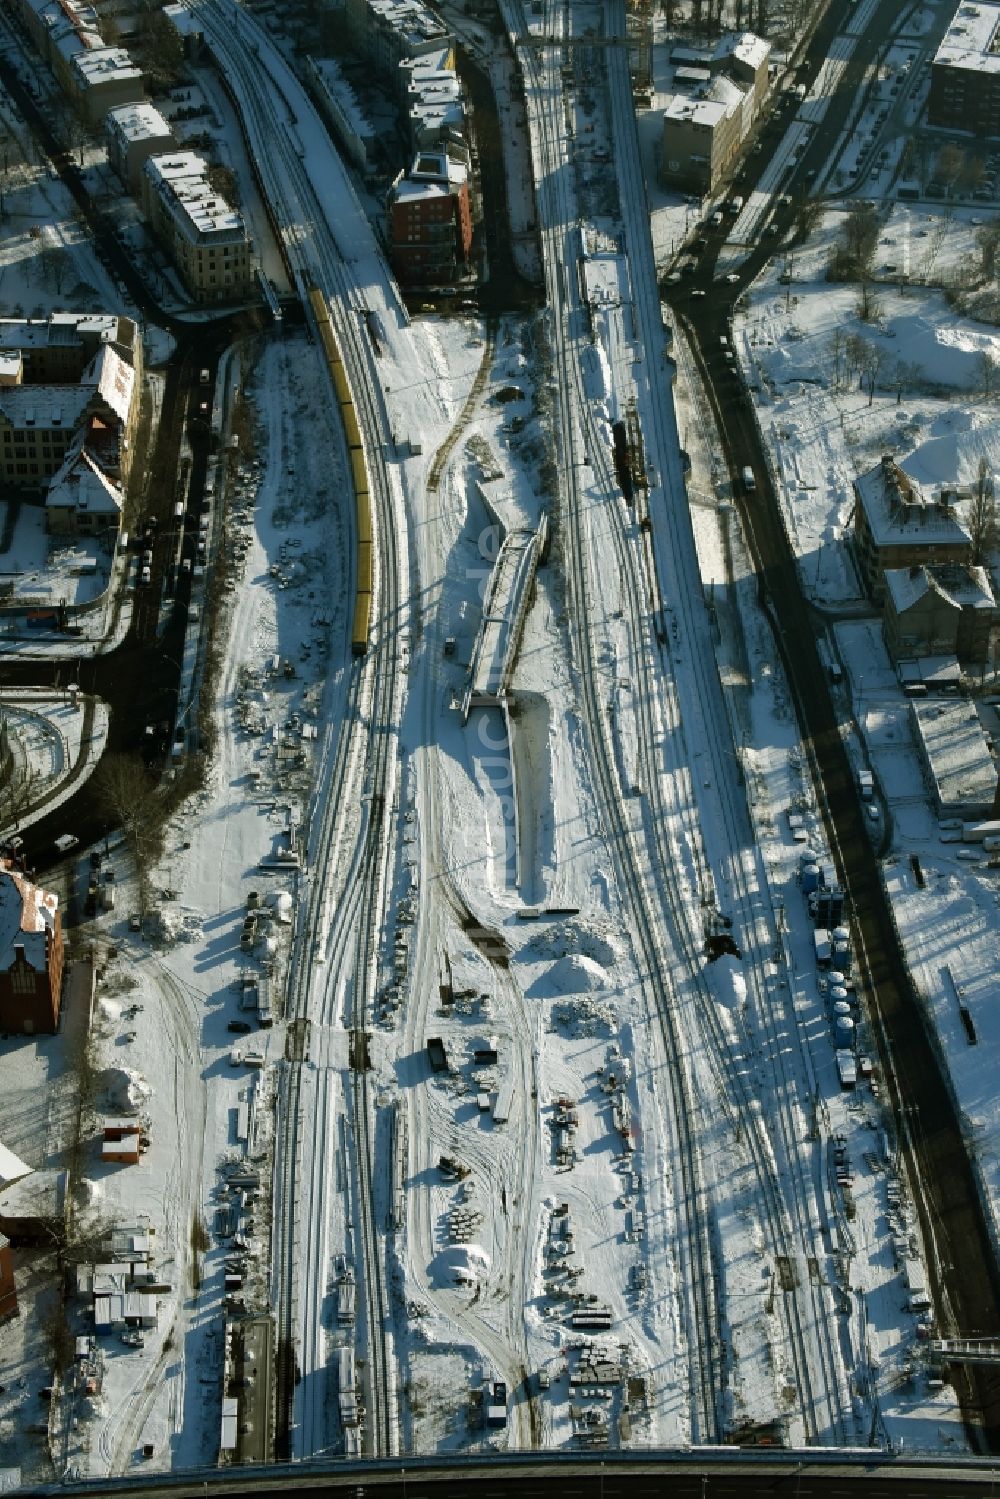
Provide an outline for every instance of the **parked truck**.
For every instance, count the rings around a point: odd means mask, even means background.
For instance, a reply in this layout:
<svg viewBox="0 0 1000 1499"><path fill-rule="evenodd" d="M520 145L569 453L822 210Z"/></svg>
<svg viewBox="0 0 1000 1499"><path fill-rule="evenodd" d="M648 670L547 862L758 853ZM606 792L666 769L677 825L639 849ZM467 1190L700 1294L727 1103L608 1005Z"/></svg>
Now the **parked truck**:
<svg viewBox="0 0 1000 1499"><path fill-rule="evenodd" d="M871 800L873 796L874 788L874 782L873 773L869 770L860 770L858 773L858 784L861 798L866 801Z"/></svg>
<svg viewBox="0 0 1000 1499"><path fill-rule="evenodd" d="M426 1048L431 1067L434 1072L444 1072L448 1070L448 1058L446 1049L443 1039L439 1037L432 1037L427 1039Z"/></svg>

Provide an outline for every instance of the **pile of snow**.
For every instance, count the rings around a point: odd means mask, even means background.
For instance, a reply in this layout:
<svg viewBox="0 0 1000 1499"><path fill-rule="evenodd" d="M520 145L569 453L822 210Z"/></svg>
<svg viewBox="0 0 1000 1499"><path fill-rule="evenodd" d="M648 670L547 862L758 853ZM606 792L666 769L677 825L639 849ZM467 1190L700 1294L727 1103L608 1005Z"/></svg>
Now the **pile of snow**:
<svg viewBox="0 0 1000 1499"><path fill-rule="evenodd" d="M112 1067L100 1074L98 1080L106 1095L110 1108L119 1114L136 1114L152 1095L152 1088L141 1074L131 1069Z"/></svg>
<svg viewBox="0 0 1000 1499"><path fill-rule="evenodd" d="M80 1177L76 1187L76 1196L81 1207L93 1207L102 1199L102 1187L100 1183L86 1177Z"/></svg>
<svg viewBox="0 0 1000 1499"><path fill-rule="evenodd" d="M739 961L730 955L722 955L712 966L710 971L716 995L720 1002L728 1008L737 1011L745 1007L747 1000L747 990L746 981Z"/></svg>
<svg viewBox="0 0 1000 1499"><path fill-rule="evenodd" d="M613 1033L617 1026L618 1016L616 1009L612 1004L587 997L580 997L570 1001L559 1001L552 1007L552 1028L563 1027L573 1036L590 1036Z"/></svg>
<svg viewBox="0 0 1000 1499"><path fill-rule="evenodd" d="M112 1030L120 1019L122 1007L111 999L101 998L96 1005L95 1019L97 1028L106 1033Z"/></svg>
<svg viewBox="0 0 1000 1499"><path fill-rule="evenodd" d="M432 1280L439 1286L476 1283L487 1278L490 1266L490 1256L479 1244L449 1245L435 1257L430 1266Z"/></svg>
<svg viewBox="0 0 1000 1499"><path fill-rule="evenodd" d="M268 894L265 899L265 905L274 912L276 920L282 924L290 924L292 920L292 898L289 892L282 890L277 890Z"/></svg>
<svg viewBox="0 0 1000 1499"><path fill-rule="evenodd" d="M577 921L570 924L555 926L541 931L521 950L528 961L557 958L570 953L580 953L607 967L612 966L618 959L618 950L607 933L596 925L585 921Z"/></svg>
<svg viewBox="0 0 1000 1499"><path fill-rule="evenodd" d="M928 382L964 388L977 388L981 382L980 358L985 353L1000 365L1000 337L985 326L963 321L961 325L939 321L918 312L893 318L889 326L891 334L878 337L886 356L920 366Z"/></svg>
<svg viewBox="0 0 1000 1499"><path fill-rule="evenodd" d="M166 944L172 944L180 940L193 941L200 939L202 932L201 918L197 913L180 909L182 908L164 906L156 910L147 920L148 929L153 940Z"/></svg>
<svg viewBox="0 0 1000 1499"><path fill-rule="evenodd" d="M552 966L545 977L546 986L555 993L576 994L600 992L608 987L608 976L606 970L592 958L582 954L565 955Z"/></svg>

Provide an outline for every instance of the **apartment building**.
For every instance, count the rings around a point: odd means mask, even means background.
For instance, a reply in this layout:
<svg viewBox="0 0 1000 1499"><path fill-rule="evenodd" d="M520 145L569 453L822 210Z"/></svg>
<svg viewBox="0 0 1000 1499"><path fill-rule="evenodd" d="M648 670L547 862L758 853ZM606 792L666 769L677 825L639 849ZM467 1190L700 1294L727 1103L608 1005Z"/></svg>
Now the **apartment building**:
<svg viewBox="0 0 1000 1499"><path fill-rule="evenodd" d="M145 98L143 74L124 48L106 45L101 34L98 15L93 6L74 0L14 0L26 30L73 106L93 125L97 125L109 109Z"/></svg>
<svg viewBox="0 0 1000 1499"><path fill-rule="evenodd" d="M454 280L460 267L469 262L472 248L472 220L467 166L442 151L420 153L409 173L397 176L388 196L390 255L394 270L404 285L432 284Z"/></svg>
<svg viewBox="0 0 1000 1499"><path fill-rule="evenodd" d="M953 494L942 490L936 499L929 499L890 455L885 455L872 469L855 479L854 540L856 557L868 595L880 603L885 596L885 571L940 564L967 565L970 556L971 536L958 517Z"/></svg>
<svg viewBox="0 0 1000 1499"><path fill-rule="evenodd" d="M208 183L208 167L202 158L190 151L177 151L167 155L149 156L142 170L143 209L152 228L166 243L184 284L197 302L242 300L250 294L253 280L252 245L242 216Z"/></svg>
<svg viewBox="0 0 1000 1499"><path fill-rule="evenodd" d="M128 356L135 357L141 370L141 336L131 319L114 317L78 318L63 314L45 320L0 322L0 359L8 368L10 378L0 381L0 480L15 489L42 489L62 466L69 452L85 445L107 475L121 485L127 483L139 410L140 378ZM90 351L90 359L80 368L81 357Z"/></svg>
<svg viewBox="0 0 1000 1499"><path fill-rule="evenodd" d="M712 51L677 48L671 53L673 90L662 115L660 178L662 185L706 195L712 192L732 168L762 106L768 89L770 44L751 33L736 33L722 37Z"/></svg>
<svg viewBox="0 0 1000 1499"><path fill-rule="evenodd" d="M0 1026L4 1031L24 1034L51 1033L57 1029L60 1009L64 958L61 916L57 897L30 882L27 877L4 863L0 870Z"/></svg>
<svg viewBox="0 0 1000 1499"><path fill-rule="evenodd" d="M124 105L109 111L105 120L105 134L109 163L134 197L141 198L141 184L143 167L150 156L170 152L176 145L169 123L152 104L144 102Z"/></svg>
<svg viewBox="0 0 1000 1499"><path fill-rule="evenodd" d="M928 104L928 118L930 125L967 131L979 138L1000 137L1000 3L963 3L956 12L939 46L931 65L931 83Z"/></svg>
<svg viewBox="0 0 1000 1499"><path fill-rule="evenodd" d="M400 64L408 59L449 49L449 64L453 66L450 38L442 21L430 7L417 0L346 0L344 13L348 35L353 45L372 62L376 71L402 94L406 86L406 78L400 74Z"/></svg>

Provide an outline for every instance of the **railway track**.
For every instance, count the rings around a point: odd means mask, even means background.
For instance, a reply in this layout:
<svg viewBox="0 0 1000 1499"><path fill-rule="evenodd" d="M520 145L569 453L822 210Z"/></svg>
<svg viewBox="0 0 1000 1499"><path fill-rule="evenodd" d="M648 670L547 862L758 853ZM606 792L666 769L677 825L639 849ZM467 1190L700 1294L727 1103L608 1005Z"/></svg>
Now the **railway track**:
<svg viewBox="0 0 1000 1499"><path fill-rule="evenodd" d="M729 851L730 896L741 919L744 959L777 1072L770 1117L778 1122L778 1135L765 1129L759 1102L748 1085L749 1039L744 1031L746 1058L738 1058L722 1029L715 1002L704 983L697 985L700 1019L714 1039L717 1065L722 1063L752 1157L767 1215L774 1256L795 1259L794 1244L809 1252L817 1203L792 1125L796 1106L806 1115L809 1106L787 1064L784 1042L765 979L765 967L778 943L767 890L767 877L744 803L740 809L726 792L728 777L723 746L733 740L706 628L694 611L703 609L697 560L692 541L677 574L696 583L697 599L682 583L675 595L697 689L684 711L690 722L686 742L702 744L711 761L711 782L720 792L714 803ZM802 1414L809 1440L847 1442L850 1403L830 1329L834 1311L813 1276L808 1274L805 1312L795 1291L781 1298L783 1317L795 1365ZM637 697L645 716L639 739L649 769L642 779L650 798L648 825L665 869L677 852L665 845L669 818L662 814L662 781L653 762L654 726L650 720L651 684L646 652L636 650L645 682ZM646 202L644 186L630 139L617 153L626 182L623 200L634 208ZM633 121L630 83L624 59L608 58L609 75L618 89L617 119ZM634 554L618 524L619 554L623 567L632 558L632 628L638 641L644 628L637 602L645 591L634 567ZM665 784L673 788L693 763L687 748L679 713L668 739L680 750ZM669 881L666 886L693 970L700 960L689 912L678 908L676 893ZM670 809L684 818L689 840L699 840L702 823L693 793ZM640 319L648 304L636 282L642 256L630 242L634 293ZM791 999L783 1003L785 1031L801 1050ZM809 1351L810 1329L825 1388L816 1390ZM648 354L657 347L657 330L644 329L643 342ZM824 1420L817 1415L820 1405L827 1406ZM655 577L655 559L650 555L650 574ZM757 877L751 886L748 863Z"/></svg>
<svg viewBox="0 0 1000 1499"><path fill-rule="evenodd" d="M658 1015L668 1060L668 1080L682 1175L683 1225L683 1257L689 1301L686 1318L691 1351L690 1404L693 1440L701 1444L718 1441L719 1333L712 1243L701 1169L694 1133L695 1112L683 1062L682 1042L674 1021L669 959L663 953L642 872L633 829L625 815L614 747L598 687L597 652L589 619L586 513L578 482L580 443L572 412L562 393L575 389L576 379L570 348L561 326L567 301L558 272L567 257L558 236L567 237L577 217L572 203L553 201L556 183L563 179L564 149L552 123L558 110L547 107L546 92L560 93L558 80L546 89L538 48L522 49L527 94L533 91L541 97L535 120L539 131L541 197L548 200L543 238L549 299L559 326L553 330L559 461L568 486L568 516L571 544L567 548L567 579L573 604L580 688L585 705L594 772L633 921L635 941ZM527 29L519 0L510 0L505 8L515 31Z"/></svg>
<svg viewBox="0 0 1000 1499"><path fill-rule="evenodd" d="M390 844L395 742L392 732L398 692L396 645L389 626L397 617L403 587L393 497L385 470L375 463L369 469L377 559L373 584L382 628L372 619L372 649L353 665L335 754L326 746L319 788L314 798L310 858L315 875L297 932L296 957L289 985L289 1015L303 1040L313 1024L330 1024L335 1006L334 959L347 951L353 955L351 1026L363 1032L372 995L380 937L385 848ZM275 98L293 115L278 78L261 65L263 37L251 65L243 49L257 33L253 21L239 10L235 40L223 19L227 7L203 6L214 45L238 75L261 174L277 213L292 268L325 294L354 401L366 454L380 453L387 426L381 403L373 394L373 357L359 331L363 297L288 131L272 128ZM301 1222L298 1162L326 1126L313 1116L304 1134L302 1084L307 1048L300 1043L286 1064L276 1156L274 1273L279 1429L290 1439L298 1365L294 1352L310 1327L312 1360L322 1357L322 1341L315 1326L319 1310L313 1293L298 1307L296 1272L303 1232L311 1276L322 1274L322 1221ZM396 1427L389 1372L391 1316L371 1178L375 1128L366 1068L355 1070L350 1091L356 1158L354 1201L362 1231L368 1356L365 1365L365 1442L372 1455L390 1455L395 1449ZM368 800L355 835L347 882L341 876L344 808ZM297 1436L302 1455L327 1444L314 1425ZM329 942L321 929L318 949L309 936L332 918Z"/></svg>

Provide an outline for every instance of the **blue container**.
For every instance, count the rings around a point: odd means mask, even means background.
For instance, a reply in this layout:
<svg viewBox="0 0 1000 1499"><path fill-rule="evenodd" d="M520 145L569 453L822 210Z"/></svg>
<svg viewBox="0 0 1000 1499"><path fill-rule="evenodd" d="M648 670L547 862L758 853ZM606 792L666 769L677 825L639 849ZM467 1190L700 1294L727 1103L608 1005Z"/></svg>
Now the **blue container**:
<svg viewBox="0 0 1000 1499"><path fill-rule="evenodd" d="M834 941L832 948L832 961L844 975L850 974L852 957L850 946L842 942Z"/></svg>
<svg viewBox="0 0 1000 1499"><path fill-rule="evenodd" d="M837 1045L843 1047L853 1047L855 1026L853 1019L849 1016L838 1016L835 1022L835 1033Z"/></svg>
<svg viewBox="0 0 1000 1499"><path fill-rule="evenodd" d="M814 862L803 864L801 872L801 880L803 892L807 895L819 889L820 877L819 866Z"/></svg>

